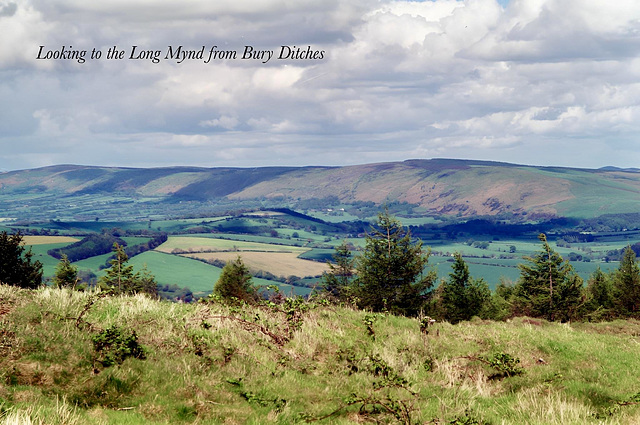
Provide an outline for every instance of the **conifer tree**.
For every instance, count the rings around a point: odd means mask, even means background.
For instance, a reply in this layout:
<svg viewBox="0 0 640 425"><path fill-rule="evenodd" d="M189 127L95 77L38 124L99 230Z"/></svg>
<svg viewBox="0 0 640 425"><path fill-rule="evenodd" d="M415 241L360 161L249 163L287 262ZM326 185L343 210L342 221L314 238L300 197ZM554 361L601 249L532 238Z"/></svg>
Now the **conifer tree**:
<svg viewBox="0 0 640 425"><path fill-rule="evenodd" d="M145 293L153 297L157 296L157 283L154 276L148 271L145 265L141 271L134 274L134 270L133 266L128 264L129 258L123 247L117 243L114 243L113 250L114 254L114 258L110 261L111 267L106 270L106 274L100 278L99 286L103 289L111 291L114 294L126 294Z"/></svg>
<svg viewBox="0 0 640 425"><path fill-rule="evenodd" d="M442 303L445 315L447 320L454 324L467 319L465 312L467 305L467 288L470 278L468 267L458 251L454 255L454 263L452 267L453 272L449 274L449 280L442 283Z"/></svg>
<svg viewBox="0 0 640 425"><path fill-rule="evenodd" d="M347 243L344 240L343 243L336 247L333 256L333 262L328 262L329 271L325 272L322 277L322 286L324 290L333 296L341 300L345 300L348 296L350 284L354 275L354 265L355 261L352 256L351 251Z"/></svg>
<svg viewBox="0 0 640 425"><path fill-rule="evenodd" d="M428 290L432 287L436 277L435 272L431 271L425 274L424 269L428 262L429 253L423 253L421 241L413 242L410 234L397 219L391 217L387 211L379 214L377 222L366 237L364 252L356 261L356 267L357 277L353 285L354 293L359 299L360 307L382 312L385 308L396 313L408 315L417 314L425 302Z"/></svg>
<svg viewBox="0 0 640 425"><path fill-rule="evenodd" d="M25 250L22 234L18 233L9 236L6 231L0 232L0 283L17 286L28 289L34 289L38 287L42 284L42 263L36 260L32 261L33 255L32 250Z"/></svg>
<svg viewBox="0 0 640 425"><path fill-rule="evenodd" d="M243 262L239 255L236 260L227 262L223 268L220 277L214 286L213 293L227 300L235 298L250 303L255 301L257 296L255 289L252 283L252 277L248 269Z"/></svg>
<svg viewBox="0 0 640 425"><path fill-rule="evenodd" d="M68 258L66 254L63 254L55 270L55 274L53 278L53 283L56 287L60 288L67 287L75 288L79 280L78 277L78 270L76 266L72 265Z"/></svg>
<svg viewBox="0 0 640 425"><path fill-rule="evenodd" d="M618 310L621 315L637 315L640 310L640 270L635 253L631 247L627 246L624 252L618 268L614 275L614 283Z"/></svg>
<svg viewBox="0 0 640 425"><path fill-rule="evenodd" d="M442 305L446 319L454 324L464 320L469 320L474 316L479 315L490 298L491 294L487 284L481 279L478 280L471 278L468 267L461 254L457 251L454 255L454 263L448 281L443 281L442 296Z"/></svg>
<svg viewBox="0 0 640 425"><path fill-rule="evenodd" d="M128 265L129 258L125 252L124 247L114 242L113 249L115 257L110 261L111 267L106 270L106 274L100 278L100 287L104 289L108 289L117 294L127 293L133 284L134 274L132 265Z"/></svg>
<svg viewBox="0 0 640 425"><path fill-rule="evenodd" d="M154 298L158 297L158 285L154 275L148 270L145 263L141 271L137 272L134 276L131 287L128 288L130 293L144 293Z"/></svg>
<svg viewBox="0 0 640 425"><path fill-rule="evenodd" d="M586 310L590 313L600 311L599 316L607 315L607 314L614 306L614 301L613 294L614 290L612 282L609 276L602 271L599 266L589 277L585 291L586 292L587 302Z"/></svg>
<svg viewBox="0 0 640 425"><path fill-rule="evenodd" d="M515 313L537 317L543 317L549 320L558 320L565 321L570 320L575 316L582 299L582 279L574 271L572 266L553 250L547 241L546 235L540 233L539 238L543 245L543 250L533 257L524 257L530 264L519 264L521 274L520 279L514 290L514 305L516 309Z"/></svg>

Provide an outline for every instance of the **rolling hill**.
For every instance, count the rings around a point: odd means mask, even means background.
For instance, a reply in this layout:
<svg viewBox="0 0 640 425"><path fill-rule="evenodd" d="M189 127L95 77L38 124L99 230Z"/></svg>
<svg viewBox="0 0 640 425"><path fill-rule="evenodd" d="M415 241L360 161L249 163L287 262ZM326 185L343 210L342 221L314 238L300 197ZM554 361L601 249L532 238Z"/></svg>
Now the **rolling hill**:
<svg viewBox="0 0 640 425"><path fill-rule="evenodd" d="M0 199L4 216L28 216L29 206L39 208L46 204L54 204L57 212L93 202L92 209L107 209L114 203L170 204L185 203L214 203L223 201L227 205L253 203L275 202L294 206L302 201L329 199L345 204L368 202L379 204L398 202L415 205L424 215L472 216L506 214L533 217L563 216L568 217L593 217L601 215L635 212L640 201L640 173L635 169L619 169L612 167L597 169L528 166L495 162L446 159L432 159L335 167L200 168L196 167L128 168L62 165L0 173ZM96 199L100 199L100 205L95 205Z"/></svg>

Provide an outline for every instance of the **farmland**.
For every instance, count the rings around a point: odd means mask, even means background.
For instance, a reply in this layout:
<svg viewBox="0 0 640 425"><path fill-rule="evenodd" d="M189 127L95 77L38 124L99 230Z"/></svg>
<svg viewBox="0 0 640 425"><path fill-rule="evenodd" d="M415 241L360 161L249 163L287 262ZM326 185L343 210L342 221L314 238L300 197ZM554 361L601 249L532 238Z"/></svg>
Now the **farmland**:
<svg viewBox="0 0 640 425"><path fill-rule="evenodd" d="M133 256L130 261L138 271L144 266L155 276L159 284L190 288L197 297L209 293L225 262L239 255L255 275L254 282L260 285L277 284L286 292L305 294L318 284L319 276L327 269L326 261L331 259L335 247L343 242L350 244L355 257L364 246L365 235L369 225L360 221L347 221L356 216L350 213L321 210L309 215L286 210L258 210L226 213L220 215L206 214L201 217L183 218L157 217L152 220L96 221L50 221L25 225L9 221L2 222L10 230L26 233L25 242L32 247L34 258L44 264L44 277L52 278L58 260L47 254L49 250L63 247L88 235L103 232L118 234L128 246L146 243L160 232L168 233L167 241L153 249ZM520 273L518 266L527 257L539 251L538 231L549 232L551 246L572 264L577 273L585 280L598 267L605 271L616 269L620 249L640 241L640 233L635 230L592 232L576 238L573 228L543 224L516 226L512 234L490 234L469 230L469 223L457 225L449 220L438 220L428 217L398 215L400 220L412 226L412 231L422 239L424 248L432 250L428 266L435 269L439 278L449 278L453 252L462 252L472 276L484 279L492 289L502 280L516 281ZM81 271L100 277L111 255L102 254L74 262ZM329 216L333 221L322 221Z"/></svg>

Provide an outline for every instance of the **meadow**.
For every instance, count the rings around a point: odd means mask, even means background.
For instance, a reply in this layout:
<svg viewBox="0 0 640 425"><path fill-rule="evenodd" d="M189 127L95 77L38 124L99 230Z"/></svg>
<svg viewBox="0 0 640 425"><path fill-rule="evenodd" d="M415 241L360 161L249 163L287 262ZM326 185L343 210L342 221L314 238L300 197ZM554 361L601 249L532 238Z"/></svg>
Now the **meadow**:
<svg viewBox="0 0 640 425"><path fill-rule="evenodd" d="M630 424L640 423L640 359L637 355L640 322L633 320L598 323L559 324L524 317L502 322L476 320L457 324L437 323L422 331L419 319L372 313L318 302L232 306L216 303L181 304L152 300L142 295L130 297L101 297L96 293L45 288L27 291L0 284L0 424L211 424L356 424L361 423L503 425ZM114 342L119 338L129 341L127 351ZM285 313L292 308L297 312L295 317Z"/></svg>

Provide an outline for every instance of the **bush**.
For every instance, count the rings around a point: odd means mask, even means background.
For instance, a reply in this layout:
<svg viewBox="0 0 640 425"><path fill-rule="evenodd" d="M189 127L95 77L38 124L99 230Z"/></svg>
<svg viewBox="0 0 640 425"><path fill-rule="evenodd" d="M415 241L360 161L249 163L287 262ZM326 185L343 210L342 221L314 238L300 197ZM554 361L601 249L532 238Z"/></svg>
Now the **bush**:
<svg viewBox="0 0 640 425"><path fill-rule="evenodd" d="M146 359L146 350L138 343L138 339L135 331L128 333L114 324L109 328L92 337L92 340L96 354L96 360L105 367L122 364L126 358L131 357L139 359Z"/></svg>

